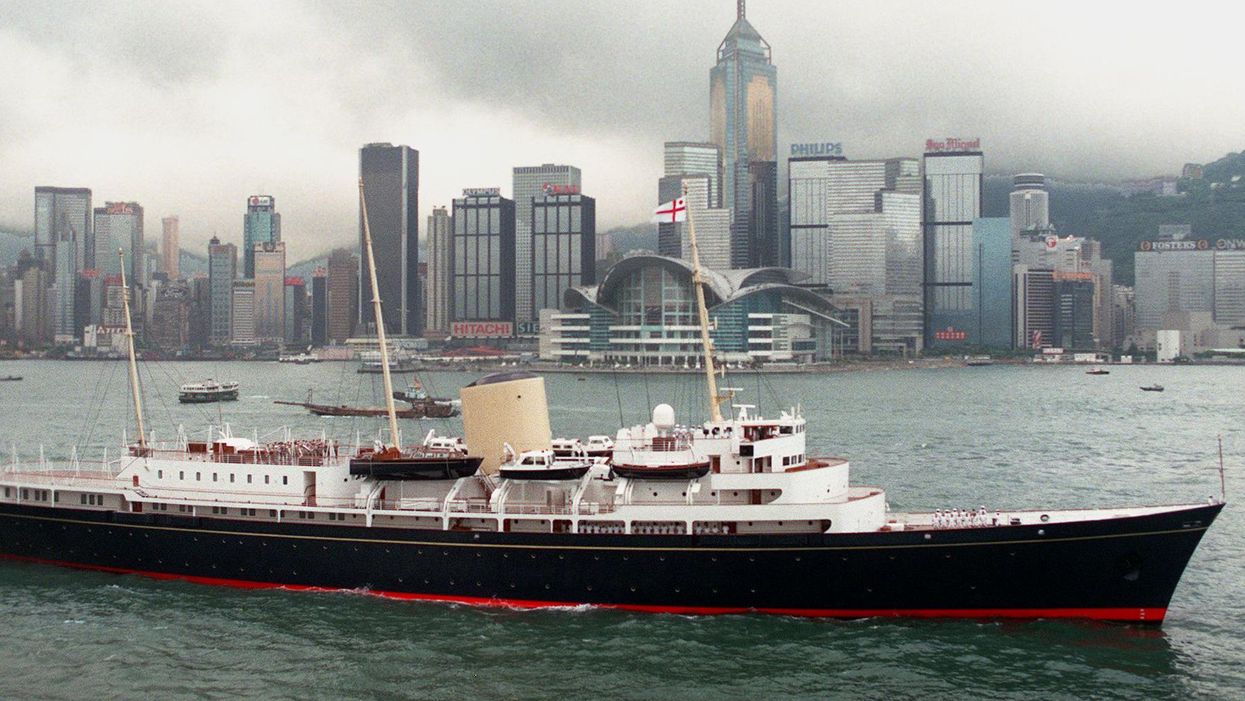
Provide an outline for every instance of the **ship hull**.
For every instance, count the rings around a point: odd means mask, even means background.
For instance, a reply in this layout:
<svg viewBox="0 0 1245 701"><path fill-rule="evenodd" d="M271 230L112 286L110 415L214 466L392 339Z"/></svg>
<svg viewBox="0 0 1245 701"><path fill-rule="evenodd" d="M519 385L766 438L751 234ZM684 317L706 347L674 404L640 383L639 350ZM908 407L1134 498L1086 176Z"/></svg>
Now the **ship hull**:
<svg viewBox="0 0 1245 701"><path fill-rule="evenodd" d="M281 523L154 513L124 513L0 504L0 557L246 588L279 587L322 590L362 590L389 597L522 607L591 605L639 611L696 614L754 612L825 617L1079 618L1159 625L1186 564L1223 505L1192 507L1147 516L1033 526L819 535L701 535L695 536L546 534L416 530L289 521Z"/></svg>

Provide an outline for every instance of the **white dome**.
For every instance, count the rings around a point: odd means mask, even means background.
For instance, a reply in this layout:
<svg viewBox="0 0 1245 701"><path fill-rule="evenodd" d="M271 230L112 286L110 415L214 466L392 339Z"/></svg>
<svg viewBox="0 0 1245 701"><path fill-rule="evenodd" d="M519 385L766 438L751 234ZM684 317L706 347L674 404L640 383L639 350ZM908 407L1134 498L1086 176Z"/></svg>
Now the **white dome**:
<svg viewBox="0 0 1245 701"><path fill-rule="evenodd" d="M652 414L652 422L655 427L661 430L669 430L675 426L675 411L671 405L662 403L654 407Z"/></svg>

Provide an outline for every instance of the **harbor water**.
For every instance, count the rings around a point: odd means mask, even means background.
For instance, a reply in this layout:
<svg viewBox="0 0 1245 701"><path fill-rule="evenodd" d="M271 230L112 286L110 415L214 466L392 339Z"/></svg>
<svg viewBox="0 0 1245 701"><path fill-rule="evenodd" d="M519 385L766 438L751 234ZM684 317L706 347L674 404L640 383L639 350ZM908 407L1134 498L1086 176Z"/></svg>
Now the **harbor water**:
<svg viewBox="0 0 1245 701"><path fill-rule="evenodd" d="M1220 491L1216 437L1223 435L1229 506L1207 534L1184 575L1161 630L1064 621L813 620L757 615L705 617L636 614L585 607L530 611L384 600L361 592L250 591L0 561L0 698L568 698L763 698L1212 699L1245 697L1245 514L1245 367L1112 366L1110 375L1088 376L1081 367L999 366L869 371L808 375L734 374L735 399L769 415L798 406L809 421L809 454L850 458L855 483L885 486L893 510L945 508L1017 508L1201 502ZM175 438L180 425L193 438L211 425L229 424L236 434L260 437L282 425L297 436L371 440L384 419L314 417L275 399L356 404L382 404L379 377L355 375L356 364L152 362L142 368L147 424L157 441ZM123 362L1 361L0 376L21 375L24 380L0 383L0 443L10 461L55 461L116 456L133 423ZM705 401L699 376L559 373L546 378L555 435L583 437L646 421L652 404L670 402L683 424L703 420ZM180 406L177 385L208 378L241 382L239 402ZM452 396L480 373L436 372L422 375L432 396ZM453 419L402 422L405 442L416 442L430 429L456 435L462 424ZM1165 392L1139 391L1156 382Z"/></svg>

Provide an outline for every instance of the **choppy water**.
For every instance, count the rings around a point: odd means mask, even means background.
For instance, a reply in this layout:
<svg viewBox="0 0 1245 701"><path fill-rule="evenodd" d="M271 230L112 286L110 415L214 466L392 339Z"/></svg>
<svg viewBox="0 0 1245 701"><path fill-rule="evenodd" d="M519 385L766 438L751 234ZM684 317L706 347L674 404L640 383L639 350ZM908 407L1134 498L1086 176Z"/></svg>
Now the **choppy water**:
<svg viewBox="0 0 1245 701"><path fill-rule="evenodd" d="M0 697L533 698L1245 698L1245 517L1234 502L1208 533L1179 587L1161 631L1075 622L819 621L759 616L687 617L581 609L524 612L383 600L356 593L253 592L0 562ZM1078 505L1199 501L1218 491L1215 436L1224 435L1230 503L1245 495L1245 368L1115 367L1110 376L1087 377L1080 368L999 367L867 372L806 376L736 377L742 399L773 415L776 401L801 404L810 422L810 454L850 456L856 482L884 485L893 507ZM301 399L312 386L319 401L379 402L379 379L355 376L353 364L293 366L270 363L150 363L144 369L150 423L158 437L224 419L238 432L283 423L302 433L350 438L378 427L372 419L319 419L270 403L273 398ZM42 439L49 458L68 454L67 442L88 456L116 450L129 415L122 363L0 362L0 375L24 375L24 382L0 383L0 446L34 458ZM620 421L639 422L653 402L670 401L684 420L703 411L696 378L551 375L547 382L556 434L612 433ZM175 385L209 376L242 382L242 400L218 406L177 406ZM440 394L452 394L475 374L438 372L425 379ZM432 428L454 432L455 421L407 425L408 436ZM1165 393L1143 393L1137 387L1155 381L1167 386Z"/></svg>

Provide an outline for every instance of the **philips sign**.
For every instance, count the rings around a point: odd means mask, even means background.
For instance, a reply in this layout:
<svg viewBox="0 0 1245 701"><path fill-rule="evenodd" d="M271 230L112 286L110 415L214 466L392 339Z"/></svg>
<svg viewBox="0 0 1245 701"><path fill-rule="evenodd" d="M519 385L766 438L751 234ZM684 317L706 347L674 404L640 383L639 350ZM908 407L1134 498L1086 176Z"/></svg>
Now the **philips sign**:
<svg viewBox="0 0 1245 701"><path fill-rule="evenodd" d="M817 143L791 143L790 157L796 157L831 156L843 156L842 142L819 142Z"/></svg>

